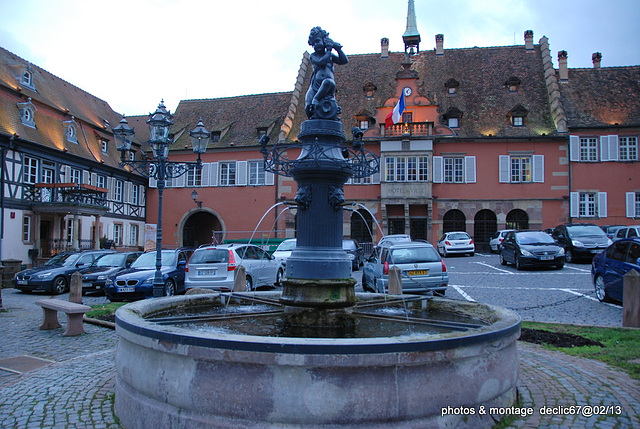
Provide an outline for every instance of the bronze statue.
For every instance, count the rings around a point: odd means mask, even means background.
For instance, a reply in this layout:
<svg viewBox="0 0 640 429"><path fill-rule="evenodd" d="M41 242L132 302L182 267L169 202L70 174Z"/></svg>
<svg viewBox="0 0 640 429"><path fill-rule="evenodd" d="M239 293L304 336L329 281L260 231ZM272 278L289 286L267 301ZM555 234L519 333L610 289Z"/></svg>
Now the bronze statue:
<svg viewBox="0 0 640 429"><path fill-rule="evenodd" d="M335 98L334 64L345 65L349 60L342 50L342 46L328 37L330 34L319 27L313 27L310 33L308 43L314 48L314 52L309 56L313 67L313 72L310 85L305 98L305 110L309 119L331 119L338 120L337 116L341 111ZM331 53L334 49L338 55Z"/></svg>

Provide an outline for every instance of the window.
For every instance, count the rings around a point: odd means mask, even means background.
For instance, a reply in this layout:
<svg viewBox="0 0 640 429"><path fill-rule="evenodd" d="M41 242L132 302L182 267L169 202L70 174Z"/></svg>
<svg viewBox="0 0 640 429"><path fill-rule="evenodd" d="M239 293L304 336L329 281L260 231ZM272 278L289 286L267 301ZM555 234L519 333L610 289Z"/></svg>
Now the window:
<svg viewBox="0 0 640 429"><path fill-rule="evenodd" d="M512 121L513 126L518 127L524 126L524 118L520 116L513 116L512 119L513 123Z"/></svg>
<svg viewBox="0 0 640 429"><path fill-rule="evenodd" d="M511 157L511 183L524 182L531 182L531 157L524 156L522 157Z"/></svg>
<svg viewBox="0 0 640 429"><path fill-rule="evenodd" d="M579 217L595 217L596 211L596 193L580 193L579 198Z"/></svg>
<svg viewBox="0 0 640 429"><path fill-rule="evenodd" d="M544 182L544 155L501 155L499 158L499 183L540 183Z"/></svg>
<svg viewBox="0 0 640 429"><path fill-rule="evenodd" d="M528 111L526 108L519 104L509 111L508 115L510 118L512 126L517 127L521 127L525 126L525 119L528 115Z"/></svg>
<svg viewBox="0 0 640 429"><path fill-rule="evenodd" d="M104 153L107 153L108 151L108 141L106 140L100 140L101 147L101 151Z"/></svg>
<svg viewBox="0 0 640 429"><path fill-rule="evenodd" d="M22 84L29 87L33 87L33 76L30 70L25 70L22 75L20 80L21 84Z"/></svg>
<svg viewBox="0 0 640 429"><path fill-rule="evenodd" d="M114 224L113 227L113 240L115 244L121 246L122 244L122 228L123 228L122 224Z"/></svg>
<svg viewBox="0 0 640 429"><path fill-rule="evenodd" d="M22 239L23 243L30 243L31 241L31 217L29 216L24 216L23 218Z"/></svg>
<svg viewBox="0 0 640 429"><path fill-rule="evenodd" d="M599 218L607 218L607 192L585 191L583 192L570 192L570 217Z"/></svg>
<svg viewBox="0 0 640 429"><path fill-rule="evenodd" d="M521 83L520 79L514 76L512 76L505 82L505 86L507 87L509 92L513 93L518 92L518 89Z"/></svg>
<svg viewBox="0 0 640 429"><path fill-rule="evenodd" d="M626 218L640 218L640 192L627 192L626 195Z"/></svg>
<svg viewBox="0 0 640 429"><path fill-rule="evenodd" d="M186 187L202 186L202 169L199 169L192 165L188 167L186 175Z"/></svg>
<svg viewBox="0 0 640 429"><path fill-rule="evenodd" d="M249 161L249 185L255 186L258 185L265 185L265 180L264 161Z"/></svg>
<svg viewBox="0 0 640 429"><path fill-rule="evenodd" d="M369 127L369 121L367 120L363 120L359 121L359 127L362 131L366 131Z"/></svg>
<svg viewBox="0 0 640 429"><path fill-rule="evenodd" d="M444 85L447 91L447 94L452 95L453 95L457 94L458 88L460 84L459 83L459 82L452 78L447 81Z"/></svg>
<svg viewBox="0 0 640 429"><path fill-rule="evenodd" d="M41 174L41 182L44 183L54 183L55 169L53 163L47 162L43 162Z"/></svg>
<svg viewBox="0 0 640 429"><path fill-rule="evenodd" d="M230 186L236 184L236 162L222 162L219 164L220 174L220 178L219 182L220 186Z"/></svg>
<svg viewBox="0 0 640 429"><path fill-rule="evenodd" d="M387 156L385 159L385 181L390 182L407 182L427 181L428 157L424 156ZM369 179L353 183L371 183L371 179L369 177Z"/></svg>
<svg viewBox="0 0 640 429"><path fill-rule="evenodd" d="M447 93L450 95L456 94L457 92L457 88L455 87L451 87L447 88Z"/></svg>
<svg viewBox="0 0 640 429"><path fill-rule="evenodd" d="M121 180L116 180L115 182L114 195L114 201L118 202L122 202L123 200L123 190L124 182Z"/></svg>
<svg viewBox="0 0 640 429"><path fill-rule="evenodd" d="M26 184L36 184L38 177L38 160L29 156L25 156L23 162L23 182Z"/></svg>
<svg viewBox="0 0 640 429"><path fill-rule="evenodd" d="M619 161L634 161L638 160L638 150L637 137L619 137Z"/></svg>
<svg viewBox="0 0 640 429"><path fill-rule="evenodd" d="M220 142L221 138L221 132L219 131L212 131L211 133L210 140L211 138L211 143L215 143Z"/></svg>
<svg viewBox="0 0 640 429"><path fill-rule="evenodd" d="M137 246L138 245L139 227L138 225L132 224L130 227L129 241L129 245L133 246ZM137 186L133 188L137 188Z"/></svg>
<svg viewBox="0 0 640 429"><path fill-rule="evenodd" d="M70 169L70 182L78 184L82 183L81 182L81 171L78 169L72 169L74 168Z"/></svg>
<svg viewBox="0 0 640 429"><path fill-rule="evenodd" d="M28 98L27 102L21 103L17 103L18 108L20 117L22 124L30 127L35 128L35 118L34 114L36 110L35 105L31 102L31 98Z"/></svg>
<svg viewBox="0 0 640 429"><path fill-rule="evenodd" d="M412 112L404 112L402 115L402 122L405 123L412 123Z"/></svg>
<svg viewBox="0 0 640 429"><path fill-rule="evenodd" d="M77 125L73 116L72 115L71 120L67 121L63 121L64 126L66 127L65 130L66 137L67 141L78 144L77 135Z"/></svg>
<svg viewBox="0 0 640 429"><path fill-rule="evenodd" d="M459 118L455 118L451 117L452 118L448 118L448 122L447 125L451 128L458 128L459 126Z"/></svg>
<svg viewBox="0 0 640 429"><path fill-rule="evenodd" d="M579 160L582 161L594 162L598 161L598 140L595 138L582 138L581 136L579 143Z"/></svg>
<svg viewBox="0 0 640 429"><path fill-rule="evenodd" d="M139 205L140 197L140 189L138 185L133 184L131 190L131 204L135 205Z"/></svg>
<svg viewBox="0 0 640 429"><path fill-rule="evenodd" d="M66 240L69 244L73 243L74 231L74 226L75 226L74 222L72 218L68 219L67 218L66 227Z"/></svg>
<svg viewBox="0 0 640 429"><path fill-rule="evenodd" d="M433 183L476 183L476 156L465 156L452 154L447 156L433 156Z"/></svg>
<svg viewBox="0 0 640 429"><path fill-rule="evenodd" d="M464 183L464 158L460 157L448 157L444 159L444 183Z"/></svg>
<svg viewBox="0 0 640 429"><path fill-rule="evenodd" d="M97 175L96 180L96 186L100 188L107 188L107 180L106 176L101 175Z"/></svg>
<svg viewBox="0 0 640 429"><path fill-rule="evenodd" d="M258 128L257 129L257 137L260 138L265 135L267 135L267 133L268 129L264 127L260 127Z"/></svg>

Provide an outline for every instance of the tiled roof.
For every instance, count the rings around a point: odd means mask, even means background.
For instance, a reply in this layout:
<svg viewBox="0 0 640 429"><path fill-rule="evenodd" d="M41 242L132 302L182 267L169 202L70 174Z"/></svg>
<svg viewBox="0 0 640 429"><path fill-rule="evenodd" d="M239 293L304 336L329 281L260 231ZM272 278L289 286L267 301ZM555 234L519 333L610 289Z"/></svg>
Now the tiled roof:
<svg viewBox="0 0 640 429"><path fill-rule="evenodd" d="M453 106L463 113L457 133L460 137L479 137L491 132L494 136L517 137L537 136L543 133L550 135L555 133L555 128L550 112L539 45L534 45L534 52L527 52L524 46L516 46L458 49L446 49L444 55L437 56L434 51L423 51L411 58L411 70L417 72L419 93L438 106L438 111L441 116ZM349 64L334 67L337 86L336 98L343 111L341 117L346 131L356 124L354 116L364 110L374 113L389 99L398 96L396 76L403 68L404 53L390 53L388 58L383 58L378 54L349 55ZM519 104L529 111L525 127L511 127L507 114ZM289 140L295 140L301 124L306 118L303 111L304 106L300 103ZM509 92L505 82L514 76L521 81L517 92ZM449 95L444 84L452 79L459 82L456 95ZM378 87L372 99L366 99L363 88L368 82ZM312 69L308 67L302 91L302 100L308 87Z"/></svg>
<svg viewBox="0 0 640 429"><path fill-rule="evenodd" d="M25 140L94 161L102 162L107 165L118 166L119 156L110 134L111 127L118 123L120 116L104 101L82 90L33 64L0 47L0 133L10 135L17 134L19 138ZM30 99L35 107L35 128L23 124L20 118L18 104L26 102ZM73 119L77 125L77 144L67 141L64 122ZM19 79L26 66L31 71L34 89L19 84ZM100 138L109 137L111 142L108 146L108 153L102 153Z"/></svg>
<svg viewBox="0 0 640 429"><path fill-rule="evenodd" d="M277 141L280 127L289 107L292 96L292 92L285 92L212 99L188 100L181 100L174 114L172 132L177 136L173 148L177 149L192 148L189 133L201 118L208 131L221 132L220 142L210 144L209 148L253 146L258 144L258 128L267 128L273 144Z"/></svg>
<svg viewBox="0 0 640 429"><path fill-rule="evenodd" d="M568 121L569 128L610 126L617 123L621 126L640 126L640 66L631 66L629 67L618 67L579 69L568 69L569 77L568 82L560 84L561 99Z"/></svg>

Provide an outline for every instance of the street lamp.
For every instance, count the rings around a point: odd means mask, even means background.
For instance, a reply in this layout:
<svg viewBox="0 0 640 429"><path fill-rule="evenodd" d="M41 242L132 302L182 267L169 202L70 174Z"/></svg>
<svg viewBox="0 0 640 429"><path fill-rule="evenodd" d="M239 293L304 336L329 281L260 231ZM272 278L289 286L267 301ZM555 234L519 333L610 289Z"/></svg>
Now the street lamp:
<svg viewBox="0 0 640 429"><path fill-rule="evenodd" d="M150 113L147 122L149 129L149 139L148 143L152 149L153 157L145 160L126 160L126 152L130 151L133 137L135 133L124 116L117 126L112 129L116 142L116 147L121 153L120 167L128 166L143 176L156 179L158 192L158 216L156 242L156 270L153 282L153 297L165 296L165 287L162 275L162 209L163 193L167 179L176 178L182 176L192 167L200 171L203 166L200 155L206 151L210 136L201 119L194 130L190 131L194 152L198 154L197 162L174 162L168 161L169 149L173 142L169 135L170 126L174 123L162 100L154 113Z"/></svg>
<svg viewBox="0 0 640 429"><path fill-rule="evenodd" d="M191 194L191 197L197 205L200 210L202 207L202 201L198 201L198 192L194 189Z"/></svg>

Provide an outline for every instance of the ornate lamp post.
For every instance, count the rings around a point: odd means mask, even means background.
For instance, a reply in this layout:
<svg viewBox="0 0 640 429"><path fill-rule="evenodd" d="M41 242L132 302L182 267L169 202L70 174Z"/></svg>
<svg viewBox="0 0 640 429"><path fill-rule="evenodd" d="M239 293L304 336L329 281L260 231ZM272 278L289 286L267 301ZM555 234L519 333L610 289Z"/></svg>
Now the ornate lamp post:
<svg viewBox="0 0 640 429"><path fill-rule="evenodd" d="M147 123L149 127L149 143L154 157L142 160L126 160L126 153L131 150L132 139L135 131L129 125L124 116L117 126L113 130L116 141L116 147L121 153L120 167L128 166L143 176L156 179L158 192L158 214L156 244L156 270L153 282L153 296L158 298L165 295L162 273L162 211L163 193L167 179L180 177L187 172L193 166L199 171L202 167L201 154L206 151L210 136L201 119L191 132L193 151L199 155L195 162L172 162L168 160L169 148L173 142L169 135L169 130L172 123L172 116L161 101L155 112L150 114Z"/></svg>

